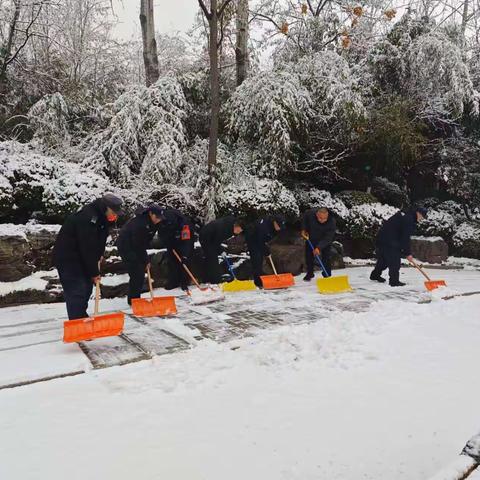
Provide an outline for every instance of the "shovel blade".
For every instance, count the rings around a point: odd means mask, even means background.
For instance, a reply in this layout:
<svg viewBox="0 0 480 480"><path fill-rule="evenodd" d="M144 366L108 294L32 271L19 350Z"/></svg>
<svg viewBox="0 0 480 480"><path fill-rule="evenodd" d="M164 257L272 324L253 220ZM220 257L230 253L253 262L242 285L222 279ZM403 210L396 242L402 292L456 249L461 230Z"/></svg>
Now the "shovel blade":
<svg viewBox="0 0 480 480"><path fill-rule="evenodd" d="M264 289L281 289L288 288L294 285L295 281L293 275L290 273L283 273L285 274L272 275L260 276Z"/></svg>
<svg viewBox="0 0 480 480"><path fill-rule="evenodd" d="M224 292L228 292L249 291L254 290L257 288L252 280L243 280L245 281L237 280L233 280L233 281L226 283L222 283L221 287Z"/></svg>
<svg viewBox="0 0 480 480"><path fill-rule="evenodd" d="M64 322L64 334L63 341L66 343L71 343L112 336L117 336L122 333L124 325L124 313L113 313L111 314L99 315L82 319L70 320Z"/></svg>
<svg viewBox="0 0 480 480"><path fill-rule="evenodd" d="M331 276L333 277L321 278L317 280L317 287L320 293L325 294L331 294L349 292L353 290L349 282L348 276Z"/></svg>
<svg viewBox="0 0 480 480"><path fill-rule="evenodd" d="M166 296L164 297L155 297L152 299L146 299L140 298L136 299L132 299L132 310L134 315L140 317L147 317L168 316L177 314L177 309L174 296Z"/></svg>
<svg viewBox="0 0 480 480"><path fill-rule="evenodd" d="M224 300L225 296L221 290L210 288L206 288L204 289L197 289L190 292L190 297L192 304L197 305L202 305Z"/></svg>
<svg viewBox="0 0 480 480"><path fill-rule="evenodd" d="M425 282L425 286L428 291L431 291L443 286L446 286L446 282L443 280L437 280L433 281L427 281Z"/></svg>

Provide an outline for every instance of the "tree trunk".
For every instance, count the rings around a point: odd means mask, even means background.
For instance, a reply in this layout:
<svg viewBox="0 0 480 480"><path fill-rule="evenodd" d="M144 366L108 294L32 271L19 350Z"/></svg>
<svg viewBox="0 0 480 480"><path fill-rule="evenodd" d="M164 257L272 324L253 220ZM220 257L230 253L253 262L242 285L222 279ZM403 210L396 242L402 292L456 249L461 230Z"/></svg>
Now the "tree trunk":
<svg viewBox="0 0 480 480"><path fill-rule="evenodd" d="M9 31L5 48L3 55L2 63L0 67L0 93L4 93L6 82L6 74L9 61L12 55L12 52L17 24L19 19L21 6L19 1L16 1L12 20L9 26Z"/></svg>
<svg viewBox="0 0 480 480"><path fill-rule="evenodd" d="M248 44L249 34L248 15L249 7L248 0L238 0L237 11L237 24L236 47L235 51L236 55L237 86L240 86L247 77L249 67Z"/></svg>
<svg viewBox="0 0 480 480"><path fill-rule="evenodd" d="M217 157L217 147L219 124L220 100L219 68L218 63L218 19L217 0L211 0L211 15L209 19L210 34L209 45L210 67L211 95L211 116L208 161L208 174L211 179L213 175Z"/></svg>
<svg viewBox="0 0 480 480"><path fill-rule="evenodd" d="M462 25L461 23L462 33L465 38L465 36L468 20L469 0L464 0L463 10L462 19Z"/></svg>
<svg viewBox="0 0 480 480"><path fill-rule="evenodd" d="M142 30L143 52L146 82L147 87L151 85L157 81L159 77L159 66L155 34L154 13L153 0L141 0L140 21Z"/></svg>

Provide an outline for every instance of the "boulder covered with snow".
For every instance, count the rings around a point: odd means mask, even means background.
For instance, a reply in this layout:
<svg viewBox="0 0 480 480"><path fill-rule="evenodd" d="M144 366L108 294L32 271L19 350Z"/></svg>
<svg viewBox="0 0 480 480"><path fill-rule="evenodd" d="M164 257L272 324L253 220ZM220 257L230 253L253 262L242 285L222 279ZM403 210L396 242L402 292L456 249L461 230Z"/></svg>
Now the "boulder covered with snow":
<svg viewBox="0 0 480 480"><path fill-rule="evenodd" d="M29 248L29 243L23 226L19 226L11 224L0 224L0 282L11 282L19 280L31 274L33 270L33 266L27 263L26 258Z"/></svg>
<svg viewBox="0 0 480 480"><path fill-rule="evenodd" d="M414 236L411 241L412 253L415 258L424 262L435 264L436 263L441 263L447 261L449 253L447 243L440 237L430 237Z"/></svg>

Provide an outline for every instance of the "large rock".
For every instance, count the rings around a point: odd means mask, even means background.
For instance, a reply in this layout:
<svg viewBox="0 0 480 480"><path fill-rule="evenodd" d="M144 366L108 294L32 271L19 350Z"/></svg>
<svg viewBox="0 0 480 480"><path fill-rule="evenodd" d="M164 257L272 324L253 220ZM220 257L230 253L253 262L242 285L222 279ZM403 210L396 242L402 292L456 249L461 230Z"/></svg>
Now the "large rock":
<svg viewBox="0 0 480 480"><path fill-rule="evenodd" d="M436 263L442 263L448 259L448 244L440 237L418 237L418 236L411 239L412 254L415 258L424 262L435 264Z"/></svg>
<svg viewBox="0 0 480 480"><path fill-rule="evenodd" d="M0 224L0 282L10 282L19 280L31 274L34 269L33 264L27 263L26 256L29 251L29 243L23 227L11 224Z"/></svg>
<svg viewBox="0 0 480 480"><path fill-rule="evenodd" d="M53 258L52 253L56 238L61 226L59 225L48 225L34 224L32 225L26 225L25 232L29 245L29 250L26 256L27 262L33 265L36 270L48 270L53 267Z"/></svg>

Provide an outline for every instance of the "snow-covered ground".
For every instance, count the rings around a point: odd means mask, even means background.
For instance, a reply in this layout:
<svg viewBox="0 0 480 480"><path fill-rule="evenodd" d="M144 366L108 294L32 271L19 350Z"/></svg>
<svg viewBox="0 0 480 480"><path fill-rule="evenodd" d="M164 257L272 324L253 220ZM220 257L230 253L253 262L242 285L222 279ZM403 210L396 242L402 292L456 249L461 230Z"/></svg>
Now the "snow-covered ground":
<svg viewBox="0 0 480 480"><path fill-rule="evenodd" d="M368 281L369 267L347 269L354 293L324 297L297 278L298 286L283 292L248 292L230 295L223 303L212 306L192 307L182 298L178 299L179 315L174 320L151 319L149 324L179 336L190 348L120 367L94 370L78 346L60 343L63 304L0 309L0 385L42 376L86 370L87 374L0 391L0 479L45 479L178 479L347 480L370 479L406 480L428 478L455 459L467 440L480 430L480 383L477 376L480 363L480 296L461 297L446 301L440 297L457 292L480 291L479 271L435 270L432 277L446 279L449 288L425 295L422 280L413 269L404 269L402 276L410 285L400 290ZM104 301L105 311L125 307L124 299Z"/></svg>

